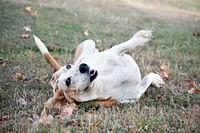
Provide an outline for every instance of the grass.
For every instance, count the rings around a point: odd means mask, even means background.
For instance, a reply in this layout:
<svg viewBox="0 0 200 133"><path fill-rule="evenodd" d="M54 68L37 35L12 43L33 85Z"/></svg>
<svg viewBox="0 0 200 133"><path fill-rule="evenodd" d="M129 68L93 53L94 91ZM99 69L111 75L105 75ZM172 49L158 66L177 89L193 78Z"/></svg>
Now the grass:
<svg viewBox="0 0 200 133"><path fill-rule="evenodd" d="M174 20L166 16L161 17L156 14L143 9L120 3L112 2L108 4L96 1L90 2L83 1L77 2L71 1L59 1L55 2L51 0L47 2L10 0L0 2L0 43L1 47L0 52L0 57L7 61L0 65L0 117L8 115L10 119L0 119L0 131L5 132L107 132L198 132L200 128L199 114L200 106L200 94L187 94L188 87L183 84L181 80L188 79L196 82L198 88L200 81L200 71L199 67L200 61L200 38L192 35L192 33L200 29L200 21L197 16L193 15L190 19L183 19L179 13ZM152 71L157 71L161 64L165 63L170 67L171 73L165 87L161 89L149 88L140 101L132 104L116 104L108 108L97 106L93 107L88 103L81 103L78 108L71 117L63 121L55 121L50 125L33 128L32 123L27 118L31 118L33 113L40 114L47 99L52 96L52 90L49 82L52 72L51 67L46 63L41 54L35 45L32 38L28 39L19 38L21 34L34 34L41 38L48 47L52 44L56 44L57 48L52 51L53 56L57 56L61 65L72 62L74 50L83 40L90 38L94 40L101 40L101 43L97 44L99 49L103 50L128 39L137 31L146 28L154 28L154 37L151 45L133 50L131 54L140 67L142 74L144 75ZM169 1L162 1L161 4L175 7L180 10L183 8L188 11L196 9L197 1L191 0L188 5L181 6L182 3L177 1L169 5ZM37 16L33 16L23 10L29 5L38 12ZM26 76L24 80L14 79L15 73L20 73ZM27 32L20 29L27 25L31 25L33 31ZM89 36L83 35L84 27L89 28ZM155 101L155 96L163 94L163 100ZM21 105L19 101L20 97L27 102L27 105ZM49 74L47 80L40 80L43 74ZM49 113L55 114L57 110L49 110ZM181 88L185 92L178 92Z"/></svg>

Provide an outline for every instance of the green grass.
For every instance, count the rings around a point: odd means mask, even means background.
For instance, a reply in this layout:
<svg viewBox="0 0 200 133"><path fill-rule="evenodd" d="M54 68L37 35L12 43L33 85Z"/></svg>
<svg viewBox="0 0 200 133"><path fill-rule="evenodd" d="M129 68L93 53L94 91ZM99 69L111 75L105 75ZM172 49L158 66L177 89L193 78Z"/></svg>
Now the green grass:
<svg viewBox="0 0 200 133"><path fill-rule="evenodd" d="M0 120L0 132L64 132L68 131L75 132L81 131L86 132L186 132L198 132L200 128L199 114L200 106L199 102L200 98L200 94L187 94L188 87L183 84L181 80L188 79L195 81L198 87L200 82L200 70L199 66L200 62L200 37L193 36L192 33L200 30L200 20L195 18L187 19L179 18L180 13L175 20L168 17L159 17L157 14L134 7L117 3L107 4L95 1L91 2L60 1L56 2L52 0L46 2L30 1L11 0L0 2L0 57L7 61L5 65L0 65L0 116L10 115L8 120ZM32 34L38 35L48 48L52 44L59 46L52 52L53 56L59 56L59 63L63 65L72 62L73 58L74 50L82 41L89 38L95 40L101 40L101 43L96 46L101 50L106 49L113 45L126 41L137 31L146 28L150 28L154 29L154 37L150 46L137 48L130 52L140 68L143 75L152 71L157 72L161 64L165 63L171 68L171 73L165 87L161 89L157 89L150 87L140 101L132 104L116 104L109 108L101 107L93 107L88 103L82 103L78 105L78 108L71 117L63 121L55 121L50 125L33 128L32 123L27 118L31 118L33 113L40 114L46 101L53 94L51 86L49 82L53 72L50 66L45 61L33 41ZM189 11L194 10L199 3L195 0L187 1L188 5L183 5L177 0L170 4L169 1L161 1L165 4ZM33 16L23 10L29 5L38 12L38 16ZM14 79L16 73L21 73L26 77L24 80ZM27 25L31 25L33 31L27 32L20 30ZM20 35L25 33L30 34L32 38L28 39L20 38ZM163 94L163 100L157 101L154 98L159 94ZM89 36L83 35L84 27L89 28ZM48 78L44 82L41 79L42 74L49 74ZM20 105L19 100L22 97L27 103L27 105ZM55 114L57 110L49 110L49 114ZM89 114L95 114L95 119L90 119ZM181 87L185 92L178 92ZM100 122L98 126L90 126Z"/></svg>

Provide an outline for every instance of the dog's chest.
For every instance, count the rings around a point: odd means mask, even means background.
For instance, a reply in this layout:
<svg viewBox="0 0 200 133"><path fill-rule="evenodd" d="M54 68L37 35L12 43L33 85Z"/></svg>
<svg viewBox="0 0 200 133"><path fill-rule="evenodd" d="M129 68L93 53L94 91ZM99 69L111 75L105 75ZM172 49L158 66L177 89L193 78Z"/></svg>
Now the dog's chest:
<svg viewBox="0 0 200 133"><path fill-rule="evenodd" d="M91 68L91 69L95 69L100 73L98 74L105 73L110 73L114 71L116 70L114 69L122 69L126 68L127 64L127 62L124 58L124 57L119 56L113 53L103 52L101 53L97 53L90 55L86 57L82 60L82 63L84 63L88 64Z"/></svg>

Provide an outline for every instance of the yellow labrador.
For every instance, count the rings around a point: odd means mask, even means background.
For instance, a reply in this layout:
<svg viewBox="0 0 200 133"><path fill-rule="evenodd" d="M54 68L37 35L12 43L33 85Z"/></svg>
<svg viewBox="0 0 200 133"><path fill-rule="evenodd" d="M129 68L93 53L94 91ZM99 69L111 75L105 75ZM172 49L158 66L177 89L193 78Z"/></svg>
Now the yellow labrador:
<svg viewBox="0 0 200 133"><path fill-rule="evenodd" d="M137 101L150 85L157 87L159 87L165 83L158 74L152 73L149 74L142 79L141 76L140 71L138 66L131 56L127 55L125 52L138 46L141 46L150 41L152 36L152 30L141 30L135 34L131 39L123 43L116 45L109 49L99 53L95 46L95 42L92 40L87 40L80 44L76 50L75 59L73 64L68 64L64 66L60 67L58 63L52 58L45 46L38 37L34 36L35 42L45 57L47 61L51 64L56 71L53 75L51 80L51 84L54 90L54 94L58 91L63 93L66 99L70 102L81 102L100 99L104 100L109 99L113 99L122 102L132 102Z"/></svg>

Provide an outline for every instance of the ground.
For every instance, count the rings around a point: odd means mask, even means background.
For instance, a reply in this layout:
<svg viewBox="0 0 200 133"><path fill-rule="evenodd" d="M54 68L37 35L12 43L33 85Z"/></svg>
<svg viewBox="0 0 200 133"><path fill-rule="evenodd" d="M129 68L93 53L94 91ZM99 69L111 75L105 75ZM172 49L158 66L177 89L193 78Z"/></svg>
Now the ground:
<svg viewBox="0 0 200 133"><path fill-rule="evenodd" d="M69 1L61 0L57 1L51 0L2 0L0 3L0 65L0 131L3 132L198 132L200 128L200 117L199 113L200 109L200 96L199 91L195 92L191 91L191 86L186 85L183 81L194 82L193 84L198 90L200 81L200 37L192 34L200 31L200 2L197 0L151 0L147 1L125 0L98 1L86 0L81 1L67 0ZM129 52L138 64L141 70L143 76L153 71L159 73L161 65L166 64L170 70L169 77L164 87L159 89L150 87L144 95L138 102L130 104L124 104L116 103L110 107L92 106L91 102L83 103L78 105L78 109L74 110L72 115L64 120L54 120L51 124L34 126L30 118L33 118L33 114L40 114L47 99L53 95L52 89L49 82L53 71L51 67L45 61L40 52L34 43L32 35L34 34L41 38L42 40L51 51L51 53L58 61L62 65L72 62L75 48L85 39L92 39L97 42L97 46L101 51L119 43L126 41L137 31L145 28L154 29L152 43L146 46L137 48ZM47 113L55 116L58 110L50 109ZM22 30L26 25L31 25L31 31ZM25 11L26 6L30 6L33 10ZM23 34L28 34L31 38L22 37Z"/></svg>

